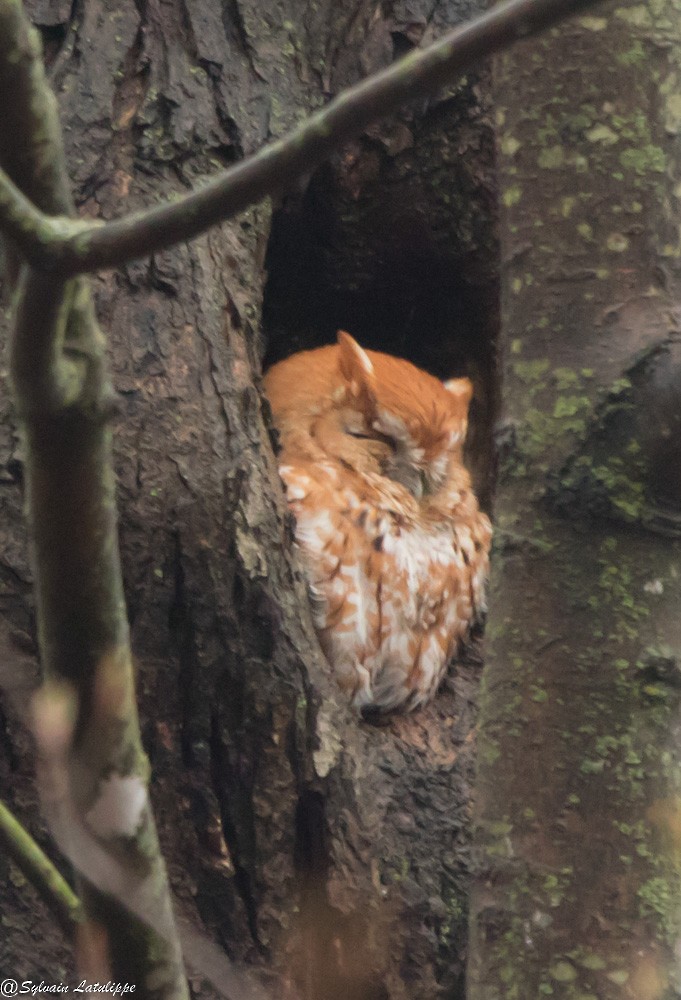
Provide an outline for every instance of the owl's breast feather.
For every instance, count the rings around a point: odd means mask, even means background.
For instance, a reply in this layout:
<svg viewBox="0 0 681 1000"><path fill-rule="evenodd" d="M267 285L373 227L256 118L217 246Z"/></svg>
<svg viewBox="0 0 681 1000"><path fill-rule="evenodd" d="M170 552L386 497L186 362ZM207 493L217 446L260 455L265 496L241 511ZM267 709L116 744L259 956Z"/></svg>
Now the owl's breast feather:
<svg viewBox="0 0 681 1000"><path fill-rule="evenodd" d="M491 526L471 494L461 510L465 516L454 516L455 505L435 518L432 511L423 517L412 501L402 504L393 484L372 493L368 482L359 490L343 483L340 471L329 464L297 465L283 464L280 471L296 524L295 536L309 584L313 617L325 654L356 706L386 711L400 707L415 707L432 697L456 648L483 607Z"/></svg>

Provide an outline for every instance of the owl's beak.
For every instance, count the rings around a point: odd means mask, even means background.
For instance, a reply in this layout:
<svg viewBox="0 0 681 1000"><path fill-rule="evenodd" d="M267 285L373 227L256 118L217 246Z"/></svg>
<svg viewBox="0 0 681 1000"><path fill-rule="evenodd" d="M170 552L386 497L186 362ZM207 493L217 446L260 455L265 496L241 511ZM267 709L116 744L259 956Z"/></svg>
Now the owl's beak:
<svg viewBox="0 0 681 1000"><path fill-rule="evenodd" d="M422 470L409 465L404 465L396 464L385 472L389 478L403 486L415 499L420 500L425 492L425 475Z"/></svg>

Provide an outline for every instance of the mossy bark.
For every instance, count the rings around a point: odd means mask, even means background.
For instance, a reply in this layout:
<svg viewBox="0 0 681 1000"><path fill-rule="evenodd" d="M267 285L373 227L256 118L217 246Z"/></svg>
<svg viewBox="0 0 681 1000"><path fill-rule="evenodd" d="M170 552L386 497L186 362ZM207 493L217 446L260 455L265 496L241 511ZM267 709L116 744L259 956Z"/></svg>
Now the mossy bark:
<svg viewBox="0 0 681 1000"><path fill-rule="evenodd" d="M534 1000L543 995L571 998L665 998L678 995L680 862L679 701L681 562L679 476L678 391L680 374L676 309L680 290L678 95L681 6L674 0L641 5L608 5L498 60L495 79L501 196L503 393L496 537L480 739L476 831L480 856L472 904L471 1000Z"/></svg>

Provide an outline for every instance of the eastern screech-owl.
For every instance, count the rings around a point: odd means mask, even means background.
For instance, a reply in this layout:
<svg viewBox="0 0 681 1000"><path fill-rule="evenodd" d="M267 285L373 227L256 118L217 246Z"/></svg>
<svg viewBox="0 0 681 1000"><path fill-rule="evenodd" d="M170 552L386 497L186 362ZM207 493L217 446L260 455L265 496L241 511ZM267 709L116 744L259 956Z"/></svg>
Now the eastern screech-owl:
<svg viewBox="0 0 681 1000"><path fill-rule="evenodd" d="M433 696L459 643L483 608L491 530L488 517L480 512L462 456L472 385L466 377L443 383L404 360L361 348L349 334L339 331L338 344L296 354L270 368L264 382L282 442L280 472L296 522L295 537L308 578L314 621L323 649L342 687L362 711L410 710Z"/></svg>

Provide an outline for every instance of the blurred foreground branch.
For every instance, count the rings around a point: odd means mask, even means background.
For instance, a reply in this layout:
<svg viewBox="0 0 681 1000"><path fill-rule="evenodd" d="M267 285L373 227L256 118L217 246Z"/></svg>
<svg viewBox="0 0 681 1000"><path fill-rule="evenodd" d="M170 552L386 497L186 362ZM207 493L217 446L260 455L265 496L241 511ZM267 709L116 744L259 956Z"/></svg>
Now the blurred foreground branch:
<svg viewBox="0 0 681 1000"><path fill-rule="evenodd" d="M178 200L100 226L54 220L34 211L8 176L0 174L0 230L11 237L31 264L65 277L119 265L192 238L268 196L282 194L300 175L310 172L346 141L362 132L373 121L388 114L407 101L433 93L465 70L523 37L545 30L564 18L594 6L597 0L506 0L489 11L454 29L425 50L416 51L343 93L284 138L269 145L224 172L203 187ZM0 38L4 28L0 13Z"/></svg>

